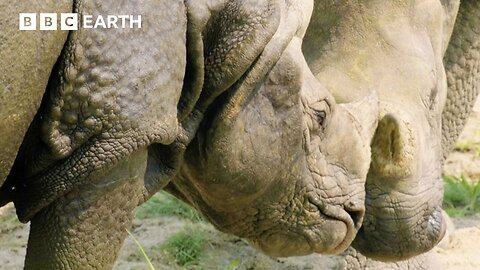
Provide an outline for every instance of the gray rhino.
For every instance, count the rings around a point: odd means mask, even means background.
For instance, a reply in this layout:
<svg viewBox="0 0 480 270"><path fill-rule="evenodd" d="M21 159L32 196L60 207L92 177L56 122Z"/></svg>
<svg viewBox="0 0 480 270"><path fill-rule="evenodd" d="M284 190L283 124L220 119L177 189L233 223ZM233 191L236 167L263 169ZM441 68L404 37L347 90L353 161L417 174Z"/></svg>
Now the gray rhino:
<svg viewBox="0 0 480 270"><path fill-rule="evenodd" d="M306 36L304 50L313 73L340 102L348 102L366 95L372 87L379 92L380 106L379 124L372 145L372 161L366 183L366 213L363 225L353 244L362 254L381 260L393 260L404 259L428 250L443 236L444 228L441 213L443 186L440 180L443 158L449 151L460 132L477 97L480 85L480 2L464 0L460 1L395 1L362 3L361 8L355 3L341 1L333 5L317 5L312 19L311 30ZM326 19L324 13L337 15ZM322 31L328 27L330 32Z"/></svg>
<svg viewBox="0 0 480 270"><path fill-rule="evenodd" d="M20 221L32 221L25 267L29 269L104 269L112 266L132 218L133 209L163 187L195 206L220 229L243 237L268 254L279 256L304 255L312 252L339 253L352 243L363 253L371 257L388 260L407 258L428 250L442 237L442 220L437 214L441 198L440 172L443 146L446 152L460 129L478 91L478 19L479 5L474 1L462 1L458 26L446 58L446 69L451 91L447 94L442 62L458 7L458 1L401 1L394 3L325 3L309 1L252 0L170 1L149 0L138 3L111 0L100 3L93 1L58 2L54 4L5 4L7 33L0 33L6 48L0 52L3 67L0 114L5 128L1 130L0 181L5 181L0 192L0 204L14 201ZM14 24L17 14L33 7L46 11L87 14L138 13L145 18L143 30L112 29L65 32L19 32ZM411 44L421 46L410 56ZM387 29L372 30L388 21ZM400 44L390 44L401 33ZM421 59L405 64L406 58ZM464 31L472 37L465 40Z"/></svg>

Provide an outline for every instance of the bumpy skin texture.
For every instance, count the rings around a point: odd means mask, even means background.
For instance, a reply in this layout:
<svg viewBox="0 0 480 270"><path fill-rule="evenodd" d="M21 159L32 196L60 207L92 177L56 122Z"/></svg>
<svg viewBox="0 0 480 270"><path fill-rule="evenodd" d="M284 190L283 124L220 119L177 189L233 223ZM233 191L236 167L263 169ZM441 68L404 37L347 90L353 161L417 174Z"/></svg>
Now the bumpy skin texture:
<svg viewBox="0 0 480 270"><path fill-rule="evenodd" d="M181 167L180 175L167 187L171 192L194 205L219 228L246 238L265 252L278 256L300 255L314 252L337 253L347 248L363 223L355 242L356 247L369 256L385 260L403 259L430 249L442 235L442 221L438 214L441 197L439 177L442 153L440 116L446 96L446 78L442 61L459 1L331 1L325 5L316 5L312 23L303 47L309 66L302 55L302 42L313 8L313 1L249 0L184 1L148 0L139 2L83 0L74 3L74 11L91 14L140 13L146 20L141 30L105 30L72 32L50 79L42 105L26 136L10 176L0 192L0 203L14 200L21 221L32 220L26 267L32 269L106 269L112 266L132 218L133 209L169 182ZM338 105L326 89L332 90L338 99L349 104ZM371 265L356 255L362 267ZM378 92L381 111L377 110L377 96L371 90ZM369 147L373 136L371 161ZM319 28L332 31L316 33Z"/></svg>
<svg viewBox="0 0 480 270"><path fill-rule="evenodd" d="M41 107L27 134L8 180L2 188L2 197L6 194L14 200L20 220L25 221L32 220L26 263L28 269L107 269L112 266L133 216L133 209L149 196L144 179L147 162L147 146L154 143L170 144L180 134L177 119L177 104L181 95L186 61L186 46L171 46L186 43L186 11L183 1L105 1L99 2L86 0L75 2L73 11L83 14L141 14L145 16L141 29L98 29L94 30L84 29L70 33L60 59L54 69Z"/></svg>
<svg viewBox="0 0 480 270"><path fill-rule="evenodd" d="M154 144L149 147L148 167L146 173L146 191L149 196L165 186L182 165L183 155L189 143L194 137L207 109L215 99L242 77L256 59L272 36L279 25L279 14L277 4L273 1L222 1L186 1L188 22L187 29L187 64L182 93L178 106L178 115L180 126L179 135L171 145Z"/></svg>
<svg viewBox="0 0 480 270"><path fill-rule="evenodd" d="M142 30L121 31L111 30L97 31L81 30L70 33L67 43L51 77L43 103L26 137L8 181L2 188L2 198L13 199L21 221L33 220L26 263L28 269L101 269L111 267L130 223L133 209L168 182L178 169L183 152L194 135L206 109L215 98L238 81L262 51L277 29L280 21L279 1L250 1L186 2L187 10L183 2L149 1L140 3L79 1L74 4L74 11L82 14L129 13L141 14L146 18ZM184 48L171 44L187 44L188 54ZM194 70L184 78L185 70Z"/></svg>
<svg viewBox="0 0 480 270"><path fill-rule="evenodd" d="M442 116L442 144L445 157L449 153L465 124L472 109L480 90L480 2L473 0L462 0L451 40L444 59L447 76L449 90L447 96L447 101Z"/></svg>
<svg viewBox="0 0 480 270"><path fill-rule="evenodd" d="M0 4L1 15L0 20L0 115L1 122L0 133L0 186L3 184L10 170L28 127L38 109L50 75L51 68L57 59L67 37L67 33L59 31L18 31L18 14L30 10L42 10L46 12L68 12L72 10L72 2L68 0L59 1L17 1L13 2L3 1Z"/></svg>
<svg viewBox="0 0 480 270"><path fill-rule="evenodd" d="M146 151L142 149L119 162L98 181L92 180L88 183L75 189L40 212L31 220L30 233L25 264L25 269L110 269L118 254L121 246L133 219L133 211L138 204L142 202L143 178L147 160Z"/></svg>
<svg viewBox="0 0 480 270"><path fill-rule="evenodd" d="M47 89L47 94L20 152L6 186L14 189L14 200L20 220L27 221L38 211L73 188L87 182L97 170L105 170L138 149L153 143L171 144L177 134L177 104L180 97L185 67L185 47L174 47L169 44L185 44L186 19L183 4L178 1L170 5L163 1L150 1L137 4L116 1L97 3L93 1L79 1L75 6L75 11L81 14L123 14L127 13L142 14L148 18L141 29L82 29L70 33L61 58L54 71ZM172 20L165 20L169 8L174 15Z"/></svg>

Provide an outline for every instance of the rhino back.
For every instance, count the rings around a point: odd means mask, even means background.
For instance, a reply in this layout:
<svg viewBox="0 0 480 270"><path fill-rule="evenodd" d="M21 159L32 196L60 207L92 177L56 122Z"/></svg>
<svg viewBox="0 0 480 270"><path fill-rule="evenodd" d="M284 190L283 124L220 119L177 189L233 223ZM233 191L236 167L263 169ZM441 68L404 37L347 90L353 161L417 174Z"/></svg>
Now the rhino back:
<svg viewBox="0 0 480 270"><path fill-rule="evenodd" d="M0 187L10 170L25 133L39 106L49 78L52 68L60 54L68 33L64 31L20 31L18 26L19 22L19 13L30 12L49 12L54 13L71 12L73 3L69 0L61 0L57 1L4 1L0 2L0 122Z"/></svg>

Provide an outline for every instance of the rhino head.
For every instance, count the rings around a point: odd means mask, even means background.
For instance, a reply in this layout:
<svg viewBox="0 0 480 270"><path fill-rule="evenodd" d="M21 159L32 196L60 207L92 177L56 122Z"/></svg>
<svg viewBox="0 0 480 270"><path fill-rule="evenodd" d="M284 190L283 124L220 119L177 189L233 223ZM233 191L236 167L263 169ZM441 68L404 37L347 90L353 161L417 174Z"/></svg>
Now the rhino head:
<svg viewBox="0 0 480 270"><path fill-rule="evenodd" d="M253 245L268 254L276 256L306 255L313 252L326 253L339 253L350 245L362 223L364 212L364 184L370 161L370 143L377 125L378 103L374 94L358 102L341 105L337 104L331 95L314 77L307 65L301 49L303 36L306 30L314 1L293 1L282 5L280 24L277 31L250 69L224 94L209 107L194 139L187 148L180 173L167 189L196 207L218 228L246 239Z"/></svg>
<svg viewBox="0 0 480 270"><path fill-rule="evenodd" d="M328 88L339 102L351 102L369 94L370 89L377 89L380 103L379 123L372 144L372 161L366 182L366 212L363 224L352 246L366 256L385 261L402 260L430 250L443 238L445 225L441 212L443 189L441 178L443 157L442 142L442 113L447 96L447 77L443 61L454 23L459 1L423 1L404 0L382 2L362 1L362 7L344 0L332 5L316 5L310 29L304 41L304 50L311 68L317 79ZM456 53L463 49L453 48ZM323 14L333 14L329 18ZM457 66L452 70L462 70Z"/></svg>

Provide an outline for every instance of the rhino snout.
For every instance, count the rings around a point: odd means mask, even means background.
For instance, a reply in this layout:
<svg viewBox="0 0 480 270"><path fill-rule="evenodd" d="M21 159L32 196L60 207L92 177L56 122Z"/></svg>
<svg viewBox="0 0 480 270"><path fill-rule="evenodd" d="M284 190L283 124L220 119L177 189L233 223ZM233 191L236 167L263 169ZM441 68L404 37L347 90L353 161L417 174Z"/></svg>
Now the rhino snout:
<svg viewBox="0 0 480 270"><path fill-rule="evenodd" d="M427 251L434 247L442 238L445 232L445 226L441 211L443 188L441 177L441 157L440 136L436 133L437 129L431 126L428 120L419 113L415 113L415 108L410 108L410 112L392 110L381 118L371 144L372 160L365 187L366 193L365 204L366 212L363 224L353 244L361 253L376 260L391 261L406 259Z"/></svg>

